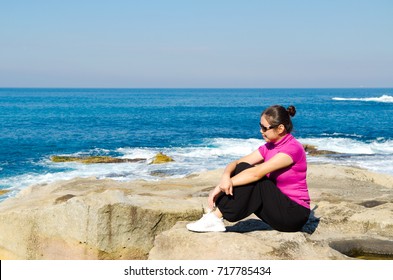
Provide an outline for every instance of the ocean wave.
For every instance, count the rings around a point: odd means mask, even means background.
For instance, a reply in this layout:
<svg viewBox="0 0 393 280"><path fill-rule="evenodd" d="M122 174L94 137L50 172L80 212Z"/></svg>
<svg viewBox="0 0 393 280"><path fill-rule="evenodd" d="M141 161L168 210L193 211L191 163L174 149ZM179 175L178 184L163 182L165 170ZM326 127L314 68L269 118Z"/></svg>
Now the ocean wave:
<svg viewBox="0 0 393 280"><path fill-rule="evenodd" d="M348 166L355 166L379 173L381 173L393 175L393 140L388 140L381 138L372 141L364 142L357 140L359 139L326 137L327 138L307 138L299 139L300 143L314 145L320 150L327 150L340 153L339 155L325 157L315 156L317 157L308 156L308 162L327 163Z"/></svg>
<svg viewBox="0 0 393 280"><path fill-rule="evenodd" d="M169 154L176 160L183 162L193 161L196 159L201 160L230 157L230 158L243 156L250 153L264 143L262 139L248 139L226 138L215 138L211 139L204 139L202 143L198 145L186 147L151 148L120 148L115 151L123 154L123 158L150 158L154 157L156 153L160 151Z"/></svg>
<svg viewBox="0 0 393 280"><path fill-rule="evenodd" d="M357 134L353 133L354 134L342 133L335 132L333 133L325 133L319 134L323 137L329 137L333 136L334 137L342 137L346 138L344 137L355 138L364 138L364 136L362 135Z"/></svg>
<svg viewBox="0 0 393 280"><path fill-rule="evenodd" d="M374 155L379 154L384 155L393 154L393 140L379 139L367 142L360 141L356 139L341 137L333 138L335 137L326 137L322 138L302 138L298 140L304 144L308 144L315 145L320 150L327 150L331 151L345 154Z"/></svg>
<svg viewBox="0 0 393 280"><path fill-rule="evenodd" d="M151 148L147 147L125 147L112 150L100 149L96 149L88 151L82 151L71 154L63 154L63 156L81 156L101 154L116 154L121 158L144 158L147 160L131 163L99 164L84 164L73 162L55 163L50 160L49 156L44 158L37 164L41 166L45 173L30 173L1 179L0 186L3 188L11 188L15 190L21 189L31 185L49 183L60 180L68 180L77 177L81 178L94 177L98 179L109 178L120 181L129 181L137 179L152 180L161 180L168 177L173 178L186 176L192 173L223 168L228 162L241 157L251 152L264 143L263 139L245 139L223 138L215 138L213 139L206 139L196 146L182 147ZM155 165L150 163L153 158L158 152L162 152L173 158L173 162Z"/></svg>
<svg viewBox="0 0 393 280"><path fill-rule="evenodd" d="M332 100L341 101L356 101L373 102L392 103L393 103L393 96L387 95L383 95L379 97L357 98L349 98L333 97Z"/></svg>
<svg viewBox="0 0 393 280"><path fill-rule="evenodd" d="M111 151L107 149L98 148L94 148L86 151L81 151L70 154L59 154L59 156L72 156L79 157L88 156L105 155L109 155Z"/></svg>

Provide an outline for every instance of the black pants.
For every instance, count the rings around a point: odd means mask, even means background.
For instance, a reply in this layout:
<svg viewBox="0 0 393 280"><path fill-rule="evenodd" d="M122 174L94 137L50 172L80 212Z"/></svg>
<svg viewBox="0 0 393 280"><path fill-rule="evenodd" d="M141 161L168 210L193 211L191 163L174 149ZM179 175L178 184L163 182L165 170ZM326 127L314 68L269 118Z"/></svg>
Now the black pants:
<svg viewBox="0 0 393 280"><path fill-rule="evenodd" d="M299 231L307 221L309 217L310 210L302 206L291 200L279 190L275 183L266 176L260 180L247 185L239 186L233 188L233 196L229 196L225 194L220 195L216 200L216 204L225 219L231 222L235 222L245 218L253 213L273 228L280 231L289 232ZM233 175L237 174L253 166L243 162L237 165Z"/></svg>

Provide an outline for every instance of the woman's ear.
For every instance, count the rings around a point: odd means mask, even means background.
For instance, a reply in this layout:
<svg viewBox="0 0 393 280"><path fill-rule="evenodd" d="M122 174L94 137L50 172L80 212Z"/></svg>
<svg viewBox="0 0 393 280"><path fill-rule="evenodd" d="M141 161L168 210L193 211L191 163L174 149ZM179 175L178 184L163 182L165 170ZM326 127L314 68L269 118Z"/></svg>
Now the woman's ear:
<svg viewBox="0 0 393 280"><path fill-rule="evenodd" d="M282 124L280 124L277 128L279 134L281 134L285 132L285 126Z"/></svg>

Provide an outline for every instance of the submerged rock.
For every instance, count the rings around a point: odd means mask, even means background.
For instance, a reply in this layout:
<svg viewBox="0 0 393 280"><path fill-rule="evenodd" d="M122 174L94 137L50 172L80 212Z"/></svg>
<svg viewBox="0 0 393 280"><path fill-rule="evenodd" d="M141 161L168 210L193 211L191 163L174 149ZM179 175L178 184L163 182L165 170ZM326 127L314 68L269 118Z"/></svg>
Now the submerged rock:
<svg viewBox="0 0 393 280"><path fill-rule="evenodd" d="M147 159L141 158L130 159L124 158L116 158L108 156L90 156L82 157L62 156L51 156L51 161L59 163L62 162L77 162L85 164L109 163L121 163L136 162L145 160Z"/></svg>

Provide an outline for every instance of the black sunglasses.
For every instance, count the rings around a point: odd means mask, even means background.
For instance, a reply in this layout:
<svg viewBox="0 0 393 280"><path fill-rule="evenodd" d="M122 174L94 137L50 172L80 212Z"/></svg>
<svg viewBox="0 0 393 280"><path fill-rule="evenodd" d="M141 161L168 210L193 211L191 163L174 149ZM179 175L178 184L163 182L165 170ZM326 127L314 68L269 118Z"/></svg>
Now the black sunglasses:
<svg viewBox="0 0 393 280"><path fill-rule="evenodd" d="M278 127L276 126L272 126L266 127L264 126L260 123L259 122L260 127L263 132L265 132L269 130Z"/></svg>

